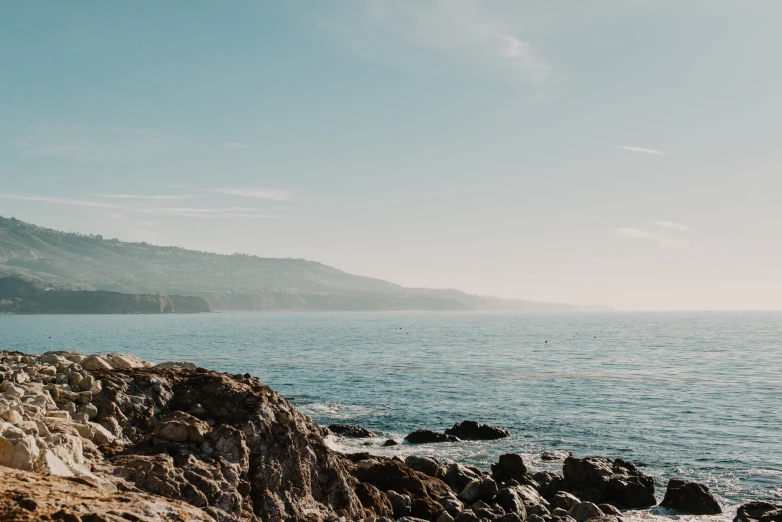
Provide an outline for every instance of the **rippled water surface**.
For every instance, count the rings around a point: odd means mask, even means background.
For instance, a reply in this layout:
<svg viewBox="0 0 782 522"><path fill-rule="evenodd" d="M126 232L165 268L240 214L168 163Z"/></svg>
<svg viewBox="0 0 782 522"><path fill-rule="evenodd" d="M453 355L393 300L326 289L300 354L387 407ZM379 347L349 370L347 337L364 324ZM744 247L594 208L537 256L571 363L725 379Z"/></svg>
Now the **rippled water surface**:
<svg viewBox="0 0 782 522"><path fill-rule="evenodd" d="M485 314L346 313L342 314L215 314L191 316L0 316L0 348L36 352L58 349L79 349L86 353L113 351L132 353L152 361L185 359L213 369L256 374L320 423L340 422L355 423L396 438L418 428L441 430L462 419L472 419L507 427L514 435L505 441L380 449L378 440L369 449L354 441L352 448L390 454L435 454L487 468L500 452L521 452L534 468L554 469L562 464L540 461L542 450L565 450L577 455L620 456L639 464L657 479L660 497L670 476L684 477L706 482L730 511L739 503L754 498L782 501L782 313L649 313L558 315ZM644 518L664 514L658 510L637 516Z"/></svg>

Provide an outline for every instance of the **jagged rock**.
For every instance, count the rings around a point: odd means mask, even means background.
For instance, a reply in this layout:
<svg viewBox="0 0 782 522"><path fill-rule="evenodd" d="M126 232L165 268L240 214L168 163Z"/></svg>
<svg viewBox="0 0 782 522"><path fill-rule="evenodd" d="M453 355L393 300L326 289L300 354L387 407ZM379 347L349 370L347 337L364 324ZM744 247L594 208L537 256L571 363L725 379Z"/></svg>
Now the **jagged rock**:
<svg viewBox="0 0 782 522"><path fill-rule="evenodd" d="M578 492L590 488L594 488L604 496L605 502L625 508L641 508L656 505L656 500L654 496L654 483L652 477L648 476L637 470L633 464L619 459L610 459L602 457L589 457L581 459L569 457L564 462L564 477L579 498L584 499Z"/></svg>
<svg viewBox="0 0 782 522"><path fill-rule="evenodd" d="M491 465L492 475L495 480L500 483L504 483L514 479L520 483L524 482L527 469L521 456L516 454L504 454L499 457L498 463Z"/></svg>
<svg viewBox="0 0 782 522"><path fill-rule="evenodd" d="M693 482L686 481L679 479L673 478L669 480L664 498L660 505L664 507L670 508L687 513L698 515L721 514L722 510L718 502L705 485Z"/></svg>
<svg viewBox="0 0 782 522"><path fill-rule="evenodd" d="M332 424L328 426L329 431L330 431L336 435L349 438L372 438L377 436L375 433L362 427L342 424Z"/></svg>
<svg viewBox="0 0 782 522"><path fill-rule="evenodd" d="M743 505L738 508L737 513L733 522L782 522L782 504L776 504L760 501L753 501Z"/></svg>
<svg viewBox="0 0 782 522"><path fill-rule="evenodd" d="M447 469L446 465L441 462L436 458L432 457L420 457L411 455L406 458L405 462L410 468L423 473L429 476L437 478L444 481Z"/></svg>
<svg viewBox="0 0 782 522"><path fill-rule="evenodd" d="M510 434L508 430L504 428L481 424L475 421L469 420L454 424L454 426L445 430L446 435L454 436L461 440L494 440L508 437Z"/></svg>
<svg viewBox="0 0 782 522"><path fill-rule="evenodd" d="M604 514L598 507L598 506L590 502L582 502L577 504L568 510L568 515L576 520L576 522L585 522L591 519L604 516Z"/></svg>
<svg viewBox="0 0 782 522"><path fill-rule="evenodd" d="M232 376L204 370L185 372L172 368L145 368L94 371L94 376L103 382L103 391L92 400L99 410L96 421L121 440L132 445L135 455L118 455L109 459L118 474L142 488L172 498L188 500L223 517L233 514L240 518L283 519L294 518L324 520L332 514L361 519L366 512L354 490L356 482L349 474L350 463L329 449L323 439L325 432L257 379L249 376ZM155 425L188 423L185 418L209 424L211 431L201 430L202 442L188 430L185 441L182 429L174 427L171 435L162 426L154 436ZM280 412L286 413L287 423L280 423Z"/></svg>
<svg viewBox="0 0 782 522"><path fill-rule="evenodd" d="M371 484L387 494L391 500L396 514L397 504L396 498L391 492L407 495L411 498L411 515L432 520L436 519L444 508L435 500L451 492L446 484L438 479L413 470L400 461L379 457L376 461L370 465L365 467L356 466L351 472L359 481Z"/></svg>
<svg viewBox="0 0 782 522"><path fill-rule="evenodd" d="M563 491L560 491L555 494L549 499L550 505L553 508L559 508L563 509L567 512L582 501L578 499L578 498L571 494Z"/></svg>
<svg viewBox="0 0 782 522"><path fill-rule="evenodd" d="M411 433L404 439L409 443L414 444L432 443L455 442L461 442L458 437L446 434L434 432L429 430L418 430Z"/></svg>

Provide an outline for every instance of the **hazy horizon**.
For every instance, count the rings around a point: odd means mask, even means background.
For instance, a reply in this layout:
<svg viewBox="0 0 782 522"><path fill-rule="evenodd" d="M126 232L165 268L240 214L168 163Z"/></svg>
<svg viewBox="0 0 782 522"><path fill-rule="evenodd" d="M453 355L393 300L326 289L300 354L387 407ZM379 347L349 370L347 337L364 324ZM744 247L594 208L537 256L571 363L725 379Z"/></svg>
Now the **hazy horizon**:
<svg viewBox="0 0 782 522"><path fill-rule="evenodd" d="M454 288L473 294L547 302L611 306L619 310L782 310L782 225L779 116L782 112L782 71L776 66L782 46L782 5L776 2L611 0L561 3L373 0L364 2L207 3L10 3L0 6L0 65L9 80L0 89L0 215L55 229L206 251L314 260L347 272L414 287Z"/></svg>

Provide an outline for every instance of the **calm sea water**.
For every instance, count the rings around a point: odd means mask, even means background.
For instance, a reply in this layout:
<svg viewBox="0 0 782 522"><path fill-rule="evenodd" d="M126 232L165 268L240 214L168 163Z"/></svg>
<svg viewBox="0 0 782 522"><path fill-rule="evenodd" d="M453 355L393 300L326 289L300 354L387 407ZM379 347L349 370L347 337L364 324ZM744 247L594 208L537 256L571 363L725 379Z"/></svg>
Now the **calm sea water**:
<svg viewBox="0 0 782 522"><path fill-rule="evenodd" d="M502 441L382 449L378 439L370 448L357 441L348 449L391 454L432 454L486 468L501 452L521 452L533 469L554 469L562 465L539 460L541 451L564 450L577 456L596 455L620 457L636 462L657 479L660 498L670 477L684 477L706 483L729 511L718 520L730 519L737 505L750 499L782 500L782 313L628 313L561 315L373 313L297 314L270 313L148 316L0 316L0 348L36 352L59 349L79 349L86 353L113 351L132 353L152 361L185 359L216 370L256 374L321 424L336 422L354 423L396 438L418 428L441 430L460 420L472 419L509 428L513 436ZM669 515L659 508L630 518L643 519Z"/></svg>

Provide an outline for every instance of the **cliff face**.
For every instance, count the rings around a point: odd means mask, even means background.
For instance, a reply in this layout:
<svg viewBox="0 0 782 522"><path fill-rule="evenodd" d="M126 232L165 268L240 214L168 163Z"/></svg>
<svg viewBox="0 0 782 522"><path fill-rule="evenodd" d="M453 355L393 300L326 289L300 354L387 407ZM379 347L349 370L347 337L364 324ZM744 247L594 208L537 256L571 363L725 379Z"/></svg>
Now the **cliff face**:
<svg viewBox="0 0 782 522"><path fill-rule="evenodd" d="M116 292L75 290L62 290L49 288L40 281L10 275L5 277L0 276L0 313L25 313L29 314L40 313L125 314L200 313L211 311L205 300L198 297L174 296L164 296L144 294L124 294Z"/></svg>

